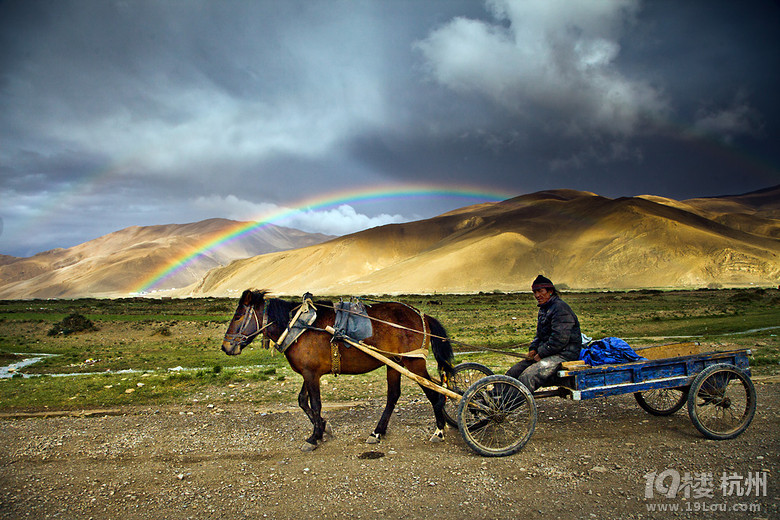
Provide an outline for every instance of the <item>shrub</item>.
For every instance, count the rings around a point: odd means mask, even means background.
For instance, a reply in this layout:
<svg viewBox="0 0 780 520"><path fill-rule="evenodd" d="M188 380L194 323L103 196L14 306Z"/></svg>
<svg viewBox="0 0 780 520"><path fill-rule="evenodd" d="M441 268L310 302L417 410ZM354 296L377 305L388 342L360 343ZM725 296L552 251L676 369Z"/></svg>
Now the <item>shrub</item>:
<svg viewBox="0 0 780 520"><path fill-rule="evenodd" d="M740 291L730 297L729 301L733 303L749 303L761 301L763 298L765 291L759 289L759 290Z"/></svg>
<svg viewBox="0 0 780 520"><path fill-rule="evenodd" d="M73 313L62 320L61 322L54 324L48 333L49 336L64 335L80 332L84 332L97 331L98 329L91 320L78 313Z"/></svg>
<svg viewBox="0 0 780 520"><path fill-rule="evenodd" d="M172 335L170 328L166 326L161 327L155 331L154 335L158 334L165 337L168 337Z"/></svg>

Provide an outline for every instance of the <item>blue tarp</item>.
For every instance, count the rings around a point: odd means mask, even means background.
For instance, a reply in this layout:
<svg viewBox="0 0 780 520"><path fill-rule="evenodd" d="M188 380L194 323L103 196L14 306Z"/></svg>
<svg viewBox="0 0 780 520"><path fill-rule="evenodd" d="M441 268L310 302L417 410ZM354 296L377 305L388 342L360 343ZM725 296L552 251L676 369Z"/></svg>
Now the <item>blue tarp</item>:
<svg viewBox="0 0 780 520"><path fill-rule="evenodd" d="M608 337L593 342L586 346L583 346L580 353L580 359L589 365L593 366L605 364L618 364L644 360L647 359L638 355L624 340L613 337Z"/></svg>

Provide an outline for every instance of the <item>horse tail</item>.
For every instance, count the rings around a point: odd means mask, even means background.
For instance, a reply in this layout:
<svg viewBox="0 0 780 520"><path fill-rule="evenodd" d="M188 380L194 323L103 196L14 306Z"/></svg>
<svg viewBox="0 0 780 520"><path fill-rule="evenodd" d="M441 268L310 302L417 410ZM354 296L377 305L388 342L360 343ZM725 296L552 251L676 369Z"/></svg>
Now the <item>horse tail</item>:
<svg viewBox="0 0 780 520"><path fill-rule="evenodd" d="M446 331L439 321L427 315L431 336L431 342L433 353L438 365L439 371L447 374L448 376L453 374L454 353Z"/></svg>

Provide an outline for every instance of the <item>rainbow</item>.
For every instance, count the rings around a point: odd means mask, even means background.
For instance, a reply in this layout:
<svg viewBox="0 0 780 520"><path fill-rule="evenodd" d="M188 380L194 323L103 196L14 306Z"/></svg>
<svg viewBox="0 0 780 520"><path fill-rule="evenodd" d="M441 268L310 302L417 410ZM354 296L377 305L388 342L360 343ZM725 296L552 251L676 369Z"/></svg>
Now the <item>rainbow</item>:
<svg viewBox="0 0 780 520"><path fill-rule="evenodd" d="M222 246L300 212L327 209L350 203L367 203L394 199L427 198L447 198L486 202L498 201L513 197L515 193L471 187L448 187L425 185L407 185L375 187L333 192L297 201L284 208L272 212L250 222L242 222L231 228L207 239L155 270L129 292L137 294L149 292L168 278L184 269L196 259Z"/></svg>

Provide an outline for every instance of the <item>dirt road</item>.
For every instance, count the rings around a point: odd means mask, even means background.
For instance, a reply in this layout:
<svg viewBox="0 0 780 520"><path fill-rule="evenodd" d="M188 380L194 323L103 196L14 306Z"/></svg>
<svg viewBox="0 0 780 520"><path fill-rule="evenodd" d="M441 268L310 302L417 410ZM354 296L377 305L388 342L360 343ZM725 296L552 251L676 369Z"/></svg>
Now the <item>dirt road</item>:
<svg viewBox="0 0 780 520"><path fill-rule="evenodd" d="M0 420L0 518L146 519L365 518L431 519L606 518L780 518L780 384L757 381L758 412L750 428L734 441L706 441L692 425L684 409L671 417L652 417L641 410L630 395L578 403L557 399L539 400L539 419L535 435L520 453L506 458L482 458L467 447L456 429L449 429L444 443L428 443L434 422L427 400L404 399L391 420L389 434L378 446L363 443L379 416L383 403L377 399L326 409L335 436L311 454L298 449L310 431L306 416L290 402L264 409L245 404L178 406L120 410L108 415L41 417ZM690 477L687 493L684 485L670 499L661 495L679 474L684 484L686 471ZM656 489L653 473L667 473ZM676 508L678 512L654 511L661 508Z"/></svg>

